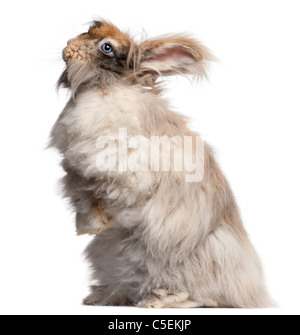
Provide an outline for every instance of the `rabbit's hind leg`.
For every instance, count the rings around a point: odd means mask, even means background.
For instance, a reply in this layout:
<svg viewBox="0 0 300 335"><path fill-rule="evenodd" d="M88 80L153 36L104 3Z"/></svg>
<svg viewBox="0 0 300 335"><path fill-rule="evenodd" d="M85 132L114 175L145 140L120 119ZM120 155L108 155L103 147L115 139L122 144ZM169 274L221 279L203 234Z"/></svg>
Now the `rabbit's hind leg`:
<svg viewBox="0 0 300 335"><path fill-rule="evenodd" d="M99 305L102 299L103 293L104 288L101 286L91 286L90 288L91 292L83 301L83 305L90 306L95 306Z"/></svg>
<svg viewBox="0 0 300 335"><path fill-rule="evenodd" d="M171 293L166 290L158 289L160 290L155 290L139 303L138 302L137 307L146 308L193 308L202 307L200 303L190 298L188 293L179 292Z"/></svg>

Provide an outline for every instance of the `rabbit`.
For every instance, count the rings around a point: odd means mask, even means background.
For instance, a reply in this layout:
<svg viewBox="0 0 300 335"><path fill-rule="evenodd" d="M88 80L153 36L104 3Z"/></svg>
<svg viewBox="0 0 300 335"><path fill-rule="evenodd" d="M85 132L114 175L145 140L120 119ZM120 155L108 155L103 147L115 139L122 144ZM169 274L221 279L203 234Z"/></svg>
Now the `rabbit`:
<svg viewBox="0 0 300 335"><path fill-rule="evenodd" d="M188 128L187 118L172 111L164 94L163 78L175 75L206 77L209 63L215 59L211 52L202 44L187 34L165 35L138 43L107 20L93 21L88 31L69 41L62 54L66 67L58 82L58 88L63 87L71 91L70 99L51 131L50 145L62 154L62 165L66 173L62 181L64 196L68 198L76 214L76 225L78 234L90 234L95 237L85 251L86 259L90 264L94 285L83 304L99 306L131 306L149 308L261 308L274 306L265 285L261 262L249 239L242 222L237 204L228 182L216 162L212 148L201 140L201 136ZM187 180L191 171L179 171L172 160L169 170L146 169L142 171L121 167L121 155L132 155L133 147L121 147L125 131L129 142L139 137L149 141L154 137L173 138L172 153L181 146L185 137L193 139L185 143L191 159L199 155L203 167L195 181ZM119 155L113 169L109 168L115 154ZM113 140L104 147L102 141L107 137ZM160 162L163 154L159 153L154 160ZM149 155L141 149L144 159ZM103 154L108 159L101 161Z"/></svg>

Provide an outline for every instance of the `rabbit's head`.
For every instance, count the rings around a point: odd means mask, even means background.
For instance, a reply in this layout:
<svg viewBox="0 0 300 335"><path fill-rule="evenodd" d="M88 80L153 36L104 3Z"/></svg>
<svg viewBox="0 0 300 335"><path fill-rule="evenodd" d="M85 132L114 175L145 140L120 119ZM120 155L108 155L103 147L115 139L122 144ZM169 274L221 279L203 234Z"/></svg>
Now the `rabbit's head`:
<svg viewBox="0 0 300 335"><path fill-rule="evenodd" d="M139 44L135 43L128 34L122 33L116 26L104 21L94 21L89 30L89 31L69 41L67 46L63 52L63 58L66 63L66 69L61 76L58 83L59 86L63 86L71 89L74 95L81 91L94 86L99 86L104 88L119 81L127 82L128 85L139 84L154 87L158 77L179 74L206 76L206 64L214 58L210 52L199 42L185 35L181 35L165 36L160 38L147 40Z"/></svg>

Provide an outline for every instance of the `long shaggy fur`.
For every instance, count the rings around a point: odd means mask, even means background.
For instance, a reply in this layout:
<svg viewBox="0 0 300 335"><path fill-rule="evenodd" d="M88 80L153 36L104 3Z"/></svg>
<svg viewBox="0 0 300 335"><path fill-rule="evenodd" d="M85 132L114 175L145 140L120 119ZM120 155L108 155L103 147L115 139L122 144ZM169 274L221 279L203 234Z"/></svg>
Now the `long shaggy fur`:
<svg viewBox="0 0 300 335"><path fill-rule="evenodd" d="M261 265L244 229L234 197L224 176L217 165L210 146L204 145L204 179L199 183L187 183L184 174L173 169L169 172L101 172L96 163L99 152L96 145L98 137L118 134L120 128L126 128L129 136L166 136L170 137L197 136L188 129L185 118L171 111L166 100L161 98L156 89L158 76L181 74L202 76L206 74L206 64L214 58L207 49L195 40L184 36L170 36L159 39L148 40L139 45L135 44L130 37L107 22L97 22L91 27L90 31L71 41L63 54L67 66L58 84L72 89L72 97L53 128L50 143L63 154L63 166L67 174L63 181L65 196L69 198L77 214L77 229L84 232L100 232L86 250L86 256L91 265L93 278L96 283L91 289L91 294L84 302L90 305L133 305L143 307L239 307L246 308L271 306L271 302L264 285ZM98 51L99 41L110 38L115 45L114 56L110 58ZM109 228L104 231L101 219L103 215L109 218Z"/></svg>

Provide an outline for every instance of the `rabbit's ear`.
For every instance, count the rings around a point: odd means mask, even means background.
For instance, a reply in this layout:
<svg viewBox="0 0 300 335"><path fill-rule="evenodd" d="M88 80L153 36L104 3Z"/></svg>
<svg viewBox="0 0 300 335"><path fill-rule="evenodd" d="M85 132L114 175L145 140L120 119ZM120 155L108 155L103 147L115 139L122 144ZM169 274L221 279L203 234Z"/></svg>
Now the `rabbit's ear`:
<svg viewBox="0 0 300 335"><path fill-rule="evenodd" d="M147 73L154 73L163 76L181 74L188 74L206 76L206 70L208 62L216 59L214 57L207 48L197 41L189 37L181 35L177 35L175 36L163 37L163 38L145 41L141 45L141 58L140 71Z"/></svg>

